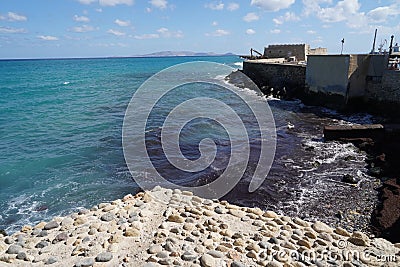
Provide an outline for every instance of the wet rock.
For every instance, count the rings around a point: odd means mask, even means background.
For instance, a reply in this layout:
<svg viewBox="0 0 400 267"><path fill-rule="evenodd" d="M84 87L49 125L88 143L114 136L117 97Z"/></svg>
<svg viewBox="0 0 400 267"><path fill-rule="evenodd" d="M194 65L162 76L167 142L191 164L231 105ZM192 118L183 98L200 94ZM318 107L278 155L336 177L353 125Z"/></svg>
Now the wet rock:
<svg viewBox="0 0 400 267"><path fill-rule="evenodd" d="M5 236L7 236L7 234L5 230L4 229L0 229L0 235Z"/></svg>
<svg viewBox="0 0 400 267"><path fill-rule="evenodd" d="M375 177L379 177L381 176L383 172L381 168L379 167L373 167L368 170L368 174Z"/></svg>
<svg viewBox="0 0 400 267"><path fill-rule="evenodd" d="M352 184L357 184L359 181L359 179L350 174L345 174L342 178L342 182Z"/></svg>

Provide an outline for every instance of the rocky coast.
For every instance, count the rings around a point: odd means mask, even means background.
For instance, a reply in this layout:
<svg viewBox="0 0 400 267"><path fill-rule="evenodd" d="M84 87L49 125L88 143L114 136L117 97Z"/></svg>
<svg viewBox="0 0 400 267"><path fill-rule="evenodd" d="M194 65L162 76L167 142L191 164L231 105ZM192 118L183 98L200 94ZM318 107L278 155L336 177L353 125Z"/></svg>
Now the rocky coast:
<svg viewBox="0 0 400 267"><path fill-rule="evenodd" d="M163 265L178 266L278 266L399 266L400 258L400 243L395 244L381 238L375 238L360 232L349 232L340 227L332 228L324 223L317 221L313 222L277 214L273 211L264 211L258 208L250 208L233 205L225 201L203 199L187 191L173 190L156 187L151 191L141 192L134 196L130 195L110 203L102 203L89 209L84 209L65 217L55 217L51 222L42 222L34 226L24 226L20 231L8 236L0 236L0 266L41 266L45 265L62 266L159 266Z"/></svg>

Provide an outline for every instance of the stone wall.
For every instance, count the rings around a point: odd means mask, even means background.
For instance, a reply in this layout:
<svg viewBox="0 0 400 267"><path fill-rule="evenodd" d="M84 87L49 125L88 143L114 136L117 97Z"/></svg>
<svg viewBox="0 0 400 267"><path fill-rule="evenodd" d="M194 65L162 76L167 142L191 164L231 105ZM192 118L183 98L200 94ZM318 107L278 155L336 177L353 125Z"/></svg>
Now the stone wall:
<svg viewBox="0 0 400 267"><path fill-rule="evenodd" d="M313 48L308 47L308 50L307 55L327 55L328 53L328 52L327 48L320 48L322 47L315 48L311 49Z"/></svg>
<svg viewBox="0 0 400 267"><path fill-rule="evenodd" d="M262 63L255 60L250 61L245 61L243 64L243 73L245 74L256 83L263 92L266 93L265 90L271 88L271 87L277 90L285 88L289 94L293 93L299 90L303 90L305 83L305 79L306 67L302 65L294 64L280 64Z"/></svg>
<svg viewBox="0 0 400 267"><path fill-rule="evenodd" d="M385 70L382 80L382 90L380 96L382 100L393 100L400 103L400 71L395 71L387 70L386 72Z"/></svg>
<svg viewBox="0 0 400 267"><path fill-rule="evenodd" d="M364 99L368 106L370 112L378 113L394 117L400 115L400 71L390 70L384 70L384 71L382 76L368 76L367 86L365 95Z"/></svg>
<svg viewBox="0 0 400 267"><path fill-rule="evenodd" d="M305 44L294 44L292 45L270 45L264 49L264 57L267 58L278 58L282 57L287 59L291 57L295 56L297 61L305 61L306 59L306 54L308 50L308 46Z"/></svg>

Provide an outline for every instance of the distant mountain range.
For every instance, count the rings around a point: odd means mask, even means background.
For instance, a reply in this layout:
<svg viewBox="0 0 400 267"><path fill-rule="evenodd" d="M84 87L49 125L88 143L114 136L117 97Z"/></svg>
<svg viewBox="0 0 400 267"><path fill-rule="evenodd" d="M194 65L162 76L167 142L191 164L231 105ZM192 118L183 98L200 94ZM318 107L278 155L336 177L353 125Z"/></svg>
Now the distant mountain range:
<svg viewBox="0 0 400 267"><path fill-rule="evenodd" d="M232 53L219 54L212 52L200 52L182 51L159 51L161 52L150 53L152 54L139 55L136 57L167 57L186 56L232 56L236 55Z"/></svg>

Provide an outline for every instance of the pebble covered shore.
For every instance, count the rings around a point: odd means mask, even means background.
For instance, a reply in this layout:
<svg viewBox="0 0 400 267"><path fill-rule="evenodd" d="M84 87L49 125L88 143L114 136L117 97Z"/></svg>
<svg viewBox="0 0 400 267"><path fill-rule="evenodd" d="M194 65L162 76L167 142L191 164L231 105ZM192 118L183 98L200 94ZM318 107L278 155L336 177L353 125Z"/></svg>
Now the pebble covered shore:
<svg viewBox="0 0 400 267"><path fill-rule="evenodd" d="M152 191L138 193L134 196L130 195L110 203L102 203L88 210L85 209L65 217L57 217L49 222L42 222L35 226L25 226L19 231L10 236L0 236L0 266L119 266L146 267L167 265L174 266L229 266L233 267L256 266L400 266L400 243L394 244L380 238L371 238L360 232L350 233L341 228L332 228L321 222L310 222L297 218L292 218L256 208L241 207L222 201L203 199L194 195L190 192L155 187Z"/></svg>

